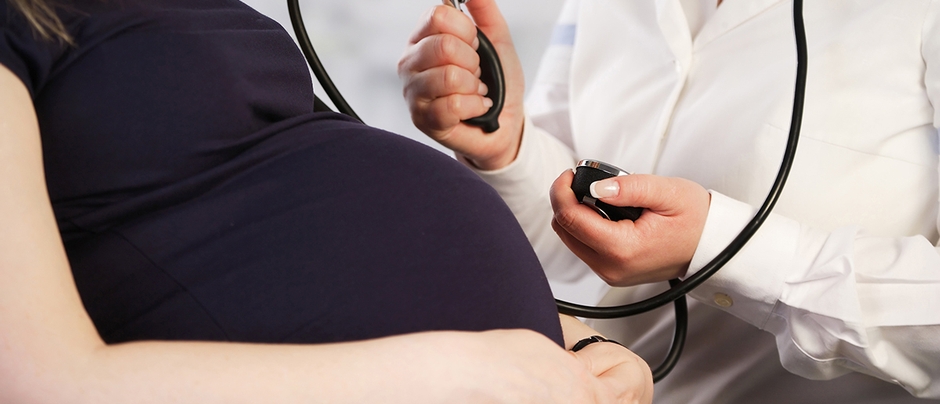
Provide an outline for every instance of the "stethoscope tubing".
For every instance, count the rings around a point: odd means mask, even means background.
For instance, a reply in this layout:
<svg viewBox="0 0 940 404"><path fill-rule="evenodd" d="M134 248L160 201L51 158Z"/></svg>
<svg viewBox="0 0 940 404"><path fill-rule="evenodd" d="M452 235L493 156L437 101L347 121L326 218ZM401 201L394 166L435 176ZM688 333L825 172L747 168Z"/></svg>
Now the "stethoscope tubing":
<svg viewBox="0 0 940 404"><path fill-rule="evenodd" d="M684 345L687 334L688 309L685 295L712 276L742 249L770 215L780 196L790 172L795 158L801 127L804 104L807 69L807 49L803 13L803 0L793 0L793 23L796 43L797 71L789 134L780 168L768 195L755 215L725 249L695 274L683 280L670 280L670 289L642 301L624 305L603 307L587 306L556 299L556 304L560 313L584 318L603 319L626 317L644 313L663 306L671 302L675 303L676 327L671 346L662 364L653 370L653 379L657 382L663 378L675 367ZM330 78L315 52L304 25L297 0L287 0L291 21L299 44L314 74L329 97L339 111L362 122L342 96ZM493 95L495 106L484 117L467 122L481 127L487 132L495 131L498 127L497 119L504 101L504 81L501 64L495 50L491 45L480 52L481 65L492 66L494 83L490 87L499 89ZM490 43L484 34L477 30L482 43Z"/></svg>

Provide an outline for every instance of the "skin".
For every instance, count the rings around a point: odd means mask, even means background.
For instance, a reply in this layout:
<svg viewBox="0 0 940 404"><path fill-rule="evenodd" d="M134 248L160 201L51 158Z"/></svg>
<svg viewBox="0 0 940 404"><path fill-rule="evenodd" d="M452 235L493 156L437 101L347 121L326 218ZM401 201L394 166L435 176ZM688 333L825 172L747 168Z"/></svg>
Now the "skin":
<svg viewBox="0 0 940 404"><path fill-rule="evenodd" d="M641 206L647 208L636 221L625 220L616 222L608 221L586 206L579 203L570 187L573 177L572 171L564 171L553 184L550 194L553 210L552 227L568 248L584 261L607 283L617 286L626 286L670 280L685 275L704 228L711 195L698 184L686 179L637 174L612 178L596 182L593 188L606 194L599 200L617 206Z"/></svg>
<svg viewBox="0 0 940 404"><path fill-rule="evenodd" d="M473 20L452 7L439 6L430 10L416 30L399 64L399 74L404 84L404 96L409 105L415 126L472 165L485 170L501 169L514 161L521 143L524 114L522 101L524 77L505 22L493 0L474 0L465 4ZM551 225L567 246L609 284L621 286L668 280L685 274L702 233L710 202L710 195L702 186L688 180L648 175L633 175L607 180L617 185L617 192L600 196L602 201L619 206L635 206L648 208L637 222L606 222L590 209L577 203L570 189L571 175L566 172L557 179L550 192L554 214ZM480 85L474 21L494 44L503 63L507 86L506 104L500 117L501 129L493 134L486 134L459 121L485 113L482 95L476 91Z"/></svg>
<svg viewBox="0 0 940 404"><path fill-rule="evenodd" d="M609 390L616 398L615 402L622 403L651 403L654 391L653 387L652 374L647 364L637 355L617 344L608 342L591 344L576 352L570 352L594 374L598 375L605 388ZM561 322L564 333L566 349L571 349L579 340L600 334L574 317L561 315Z"/></svg>
<svg viewBox="0 0 940 404"><path fill-rule="evenodd" d="M498 169L511 163L518 153L524 119L522 103L524 94L524 77L519 59L514 49L505 20L492 0L475 0L464 4L475 20L449 5L434 6L424 17L409 41L409 45L399 63L398 70L404 84L403 94L409 105L413 121L420 130L475 166L485 169ZM506 79L506 103L499 119L500 129L488 135L478 128L464 124L460 121L484 114L490 106L484 102L485 85L480 79L480 63L476 50L479 45L476 35L477 26L488 37L500 56Z"/></svg>
<svg viewBox="0 0 940 404"><path fill-rule="evenodd" d="M653 387L647 365L627 350L610 344L572 353L560 348L543 335L527 330L498 330L483 332L429 332L347 343L308 345L280 345L190 342L141 342L105 345L84 309L74 283L49 200L43 170L39 129L28 91L14 74L0 65L0 230L0 336L0 403L268 403L414 403L419 402L492 403L650 403ZM565 320L566 339L591 333Z"/></svg>

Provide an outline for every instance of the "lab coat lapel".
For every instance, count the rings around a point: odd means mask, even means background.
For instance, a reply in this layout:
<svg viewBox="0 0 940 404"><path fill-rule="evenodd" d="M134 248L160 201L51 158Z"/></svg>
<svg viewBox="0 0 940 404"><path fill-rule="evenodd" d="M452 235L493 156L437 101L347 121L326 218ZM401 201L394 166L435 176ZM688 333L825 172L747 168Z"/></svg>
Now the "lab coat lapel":
<svg viewBox="0 0 940 404"><path fill-rule="evenodd" d="M765 10L776 4L788 0L724 0L722 4L711 18L704 25L694 41L694 49L697 50L704 46L716 38L731 30L745 22L753 18Z"/></svg>
<svg viewBox="0 0 940 404"><path fill-rule="evenodd" d="M692 37L686 17L679 0L656 0L655 6L657 15L657 21L664 35L664 37L670 49L681 66L689 66L692 54Z"/></svg>

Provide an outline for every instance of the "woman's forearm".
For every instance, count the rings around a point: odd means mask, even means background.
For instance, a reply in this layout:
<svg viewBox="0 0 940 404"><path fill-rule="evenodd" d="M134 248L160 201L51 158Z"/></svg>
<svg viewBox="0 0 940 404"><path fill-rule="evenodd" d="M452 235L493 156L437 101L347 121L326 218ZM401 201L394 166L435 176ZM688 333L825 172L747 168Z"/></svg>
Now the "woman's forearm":
<svg viewBox="0 0 940 404"><path fill-rule="evenodd" d="M409 375L422 374L425 369L416 368L422 360L407 360L410 345L421 344L431 345L455 335L418 335L351 343L312 345L262 345L258 344L141 342L111 346L97 350L88 363L89 371L81 382L82 402L92 403L113 402L167 403L254 403L263 402L282 403L409 402L409 398L434 399L433 385L408 388L407 384L414 381Z"/></svg>
<svg viewBox="0 0 940 404"><path fill-rule="evenodd" d="M271 345L224 343L144 342L107 346L77 353L63 349L64 356L45 355L33 356L30 364L17 359L20 367L15 387L0 385L0 402L58 403L258 403L359 403L366 402L397 403L530 403L609 402L612 389L579 360L561 349L545 336L528 330L499 330L483 332L432 332L406 335L359 342L313 345ZM619 391L645 381L639 376L615 380Z"/></svg>
<svg viewBox="0 0 940 404"><path fill-rule="evenodd" d="M428 354L437 349L465 345L467 333L427 333L359 342L313 345L275 345L189 342L140 342L98 347L90 350L59 349L62 345L38 354L19 349L19 354L7 352L4 356L12 384L0 389L0 402L57 403L243 403L343 403L378 402L399 403L440 401L449 399L442 385L459 386L452 381L434 381L433 376L446 377L447 361Z"/></svg>

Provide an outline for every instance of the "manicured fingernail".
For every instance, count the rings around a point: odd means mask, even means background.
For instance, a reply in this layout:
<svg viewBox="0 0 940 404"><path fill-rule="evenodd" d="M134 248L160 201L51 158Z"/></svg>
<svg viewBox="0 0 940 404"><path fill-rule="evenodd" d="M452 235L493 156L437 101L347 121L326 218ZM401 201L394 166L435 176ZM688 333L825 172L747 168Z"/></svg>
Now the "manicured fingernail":
<svg viewBox="0 0 940 404"><path fill-rule="evenodd" d="M611 179L606 179L594 182L590 186L590 192L593 197L597 199L618 196L620 189L619 183L615 180Z"/></svg>
<svg viewBox="0 0 940 404"><path fill-rule="evenodd" d="M486 84L481 82L478 87L478 94L481 95L486 95L488 92L488 88Z"/></svg>
<svg viewBox="0 0 940 404"><path fill-rule="evenodd" d="M484 97L483 102L484 107L489 108L493 106L493 102L490 98Z"/></svg>
<svg viewBox="0 0 940 404"><path fill-rule="evenodd" d="M475 37L471 45L474 50L476 50L479 48L480 42L479 37Z"/></svg>

